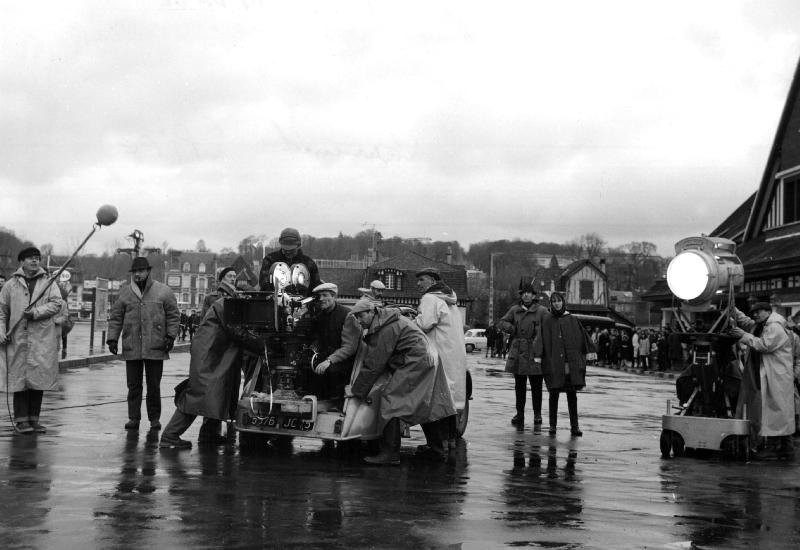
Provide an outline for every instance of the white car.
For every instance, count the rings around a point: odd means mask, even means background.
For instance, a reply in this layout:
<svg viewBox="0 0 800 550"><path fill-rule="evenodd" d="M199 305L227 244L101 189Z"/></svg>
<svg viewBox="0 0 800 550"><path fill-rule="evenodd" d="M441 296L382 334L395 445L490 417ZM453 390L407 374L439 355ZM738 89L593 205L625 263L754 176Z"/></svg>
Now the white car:
<svg viewBox="0 0 800 550"><path fill-rule="evenodd" d="M465 345L467 353L477 350L485 349L487 345L487 340L484 329L470 329L465 332Z"/></svg>

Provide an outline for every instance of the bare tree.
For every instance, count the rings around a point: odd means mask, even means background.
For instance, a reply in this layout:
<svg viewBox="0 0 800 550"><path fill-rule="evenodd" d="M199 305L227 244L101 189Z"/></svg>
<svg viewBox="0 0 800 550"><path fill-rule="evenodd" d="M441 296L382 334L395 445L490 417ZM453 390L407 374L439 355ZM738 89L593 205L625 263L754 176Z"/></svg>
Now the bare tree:
<svg viewBox="0 0 800 550"><path fill-rule="evenodd" d="M208 248L207 248L204 240L200 238L197 242L195 249L198 252L209 252Z"/></svg>

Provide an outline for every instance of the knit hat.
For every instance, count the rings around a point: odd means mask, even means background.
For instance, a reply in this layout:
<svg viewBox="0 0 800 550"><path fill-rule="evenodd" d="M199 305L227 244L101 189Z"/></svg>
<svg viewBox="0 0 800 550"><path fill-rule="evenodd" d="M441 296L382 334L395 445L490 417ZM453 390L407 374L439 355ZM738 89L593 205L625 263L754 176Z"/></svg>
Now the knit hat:
<svg viewBox="0 0 800 550"><path fill-rule="evenodd" d="M28 247L19 252L18 257L18 261L22 261L30 257L37 256L41 258L41 253L38 248L34 247Z"/></svg>

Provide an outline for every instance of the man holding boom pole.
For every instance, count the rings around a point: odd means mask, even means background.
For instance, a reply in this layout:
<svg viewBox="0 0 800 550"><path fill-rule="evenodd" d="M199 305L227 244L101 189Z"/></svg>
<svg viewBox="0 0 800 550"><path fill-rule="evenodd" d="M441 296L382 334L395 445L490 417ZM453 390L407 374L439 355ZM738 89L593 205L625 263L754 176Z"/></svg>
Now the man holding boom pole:
<svg viewBox="0 0 800 550"><path fill-rule="evenodd" d="M49 284L46 271L40 266L41 254L37 248L29 247L17 254L20 267L0 291L0 388L7 392L13 392L14 419L16 432L22 434L43 433L47 430L39 421L44 390L50 390L56 387L58 371L58 343L61 332L60 325L50 320L62 313L63 301L57 287Z"/></svg>

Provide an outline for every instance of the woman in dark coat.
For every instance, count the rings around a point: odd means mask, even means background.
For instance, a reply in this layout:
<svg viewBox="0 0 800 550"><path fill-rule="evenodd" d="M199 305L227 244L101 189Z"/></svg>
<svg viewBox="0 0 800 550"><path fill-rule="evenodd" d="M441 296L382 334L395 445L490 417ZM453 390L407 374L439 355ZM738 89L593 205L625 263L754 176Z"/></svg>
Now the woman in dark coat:
<svg viewBox="0 0 800 550"><path fill-rule="evenodd" d="M583 435L578 423L577 400L576 391L585 387L586 363L586 355L595 352L594 347L586 331L577 319L566 311L564 297L559 293L555 292L550 295L551 307L542 324L542 342L543 348L542 369L545 382L549 392L549 412L550 422L549 435L556 435L558 401L560 392L566 392L572 435L576 437Z"/></svg>

